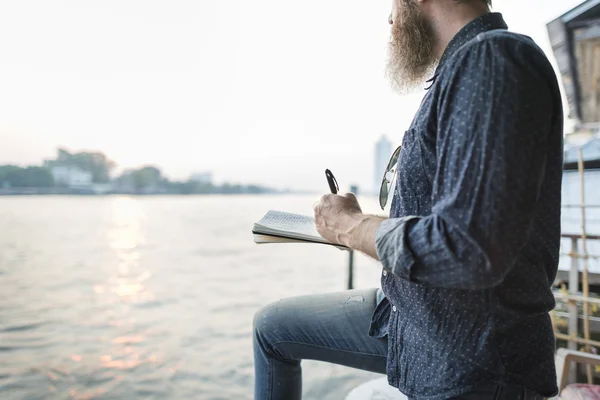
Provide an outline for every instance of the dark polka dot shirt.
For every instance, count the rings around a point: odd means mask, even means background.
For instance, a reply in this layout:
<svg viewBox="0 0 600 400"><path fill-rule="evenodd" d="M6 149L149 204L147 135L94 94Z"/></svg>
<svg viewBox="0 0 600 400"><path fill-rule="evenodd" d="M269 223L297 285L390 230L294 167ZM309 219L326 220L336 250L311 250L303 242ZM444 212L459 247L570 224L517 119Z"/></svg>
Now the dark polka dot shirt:
<svg viewBox="0 0 600 400"><path fill-rule="evenodd" d="M530 38L509 32L501 14L492 13L472 21L455 36L442 57L430 87L410 128L404 135L390 217L377 231L376 247L383 266L382 287L384 295L373 316L370 335L388 338L389 351L387 369L389 382L411 398L418 400L440 400L454 397L477 388L509 383L523 386L545 396L557 394L556 377L553 357L555 342L549 314L555 304L550 287L556 275L559 255L563 125L562 103L556 76L546 56Z"/></svg>

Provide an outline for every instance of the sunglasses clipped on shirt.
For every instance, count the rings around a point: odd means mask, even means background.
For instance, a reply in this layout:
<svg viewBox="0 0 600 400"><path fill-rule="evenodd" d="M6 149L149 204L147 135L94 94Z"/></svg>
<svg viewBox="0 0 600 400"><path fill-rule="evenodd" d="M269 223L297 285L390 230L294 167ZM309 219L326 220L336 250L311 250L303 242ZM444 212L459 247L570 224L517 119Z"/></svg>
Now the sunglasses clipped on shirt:
<svg viewBox="0 0 600 400"><path fill-rule="evenodd" d="M391 189L391 185L394 180L397 170L397 165L401 149L402 146L399 146L394 152L387 166L383 176L379 194L379 203L382 209L383 210L387 204L389 196Z"/></svg>

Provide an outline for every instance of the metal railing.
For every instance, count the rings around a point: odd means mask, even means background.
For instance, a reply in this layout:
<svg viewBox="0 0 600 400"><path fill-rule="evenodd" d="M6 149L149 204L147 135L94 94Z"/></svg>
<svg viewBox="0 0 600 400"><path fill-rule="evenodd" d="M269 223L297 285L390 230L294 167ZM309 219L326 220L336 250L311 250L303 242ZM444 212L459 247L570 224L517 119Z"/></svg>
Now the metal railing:
<svg viewBox="0 0 600 400"><path fill-rule="evenodd" d="M583 234L561 234L562 238L571 240L571 249L569 253L561 253L561 255L570 257L571 261L568 283L568 293L560 292L555 292L554 297L559 301L564 301L568 306L568 335L561 333L555 328L555 335L557 339L566 340L570 349L577 350L577 344L600 347L600 341L595 341L588 338L579 338L579 314L577 304L594 304L600 306L600 298L595 298L589 297L589 292L585 295L578 295L580 284L580 260L600 259L600 256L583 253L579 252L579 241L584 239ZM600 240L600 236L596 235L586 235L585 240ZM586 319L584 314L584 325ZM587 317L589 320L589 311ZM584 293L586 292L584 287Z"/></svg>
<svg viewBox="0 0 600 400"><path fill-rule="evenodd" d="M568 309L568 334L561 333L557 326L555 313L552 314L552 319L556 339L566 340L569 349L577 350L577 345L585 345L585 352L592 352L592 347L600 347L600 341L592 340L590 329L590 305L600 305L600 299L590 297L589 268L588 263L590 259L600 259L599 255L589 255L587 246L588 240L600 240L600 236L587 234L586 221L586 209L595 208L599 206L586 205L583 155L580 148L578 156L578 168L580 179L580 185L581 205L568 205L563 208L579 208L581 212L581 234L562 234L562 238L571 240L571 249L569 253L560 253L571 258L568 282L568 293L554 293L555 299L566 302ZM579 336L579 318L578 303L583 304L583 338ZM587 379L589 384L593 383L592 367L586 365ZM579 295L580 277L580 261L582 265L581 273L582 295ZM575 377L575 370L571 369L571 382ZM581 240L581 252L579 246Z"/></svg>

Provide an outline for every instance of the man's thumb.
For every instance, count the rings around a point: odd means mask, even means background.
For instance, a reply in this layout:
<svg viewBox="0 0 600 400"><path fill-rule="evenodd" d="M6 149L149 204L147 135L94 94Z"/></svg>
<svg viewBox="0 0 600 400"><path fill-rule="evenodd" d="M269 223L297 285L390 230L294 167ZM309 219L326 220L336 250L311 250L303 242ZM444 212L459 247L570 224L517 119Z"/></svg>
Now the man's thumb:
<svg viewBox="0 0 600 400"><path fill-rule="evenodd" d="M350 192L349 192L345 194L344 193L344 197L347 197L345 198L356 200L356 197L354 193Z"/></svg>

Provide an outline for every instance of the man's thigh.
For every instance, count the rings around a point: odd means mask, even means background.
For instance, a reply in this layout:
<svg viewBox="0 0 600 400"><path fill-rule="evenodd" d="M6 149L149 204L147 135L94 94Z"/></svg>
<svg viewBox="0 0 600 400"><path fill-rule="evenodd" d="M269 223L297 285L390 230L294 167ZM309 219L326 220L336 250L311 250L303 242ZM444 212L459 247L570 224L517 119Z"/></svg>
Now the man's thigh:
<svg viewBox="0 0 600 400"><path fill-rule="evenodd" d="M387 339L371 338L368 334L372 315L377 304L376 289L368 289L298 297L278 301L262 309L255 317L255 333L262 344L275 357L287 360L313 359L381 373L385 373L387 354Z"/></svg>

